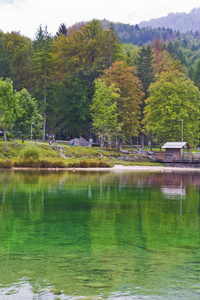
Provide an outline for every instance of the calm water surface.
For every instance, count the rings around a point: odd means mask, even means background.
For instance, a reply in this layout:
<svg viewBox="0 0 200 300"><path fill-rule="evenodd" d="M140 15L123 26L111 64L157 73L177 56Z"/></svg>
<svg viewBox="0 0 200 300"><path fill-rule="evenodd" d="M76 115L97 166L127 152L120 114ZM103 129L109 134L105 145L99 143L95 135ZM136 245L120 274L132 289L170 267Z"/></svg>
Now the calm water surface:
<svg viewBox="0 0 200 300"><path fill-rule="evenodd" d="M74 172L0 171L0 299L104 299L200 299L200 172L172 173L101 172Z"/></svg>

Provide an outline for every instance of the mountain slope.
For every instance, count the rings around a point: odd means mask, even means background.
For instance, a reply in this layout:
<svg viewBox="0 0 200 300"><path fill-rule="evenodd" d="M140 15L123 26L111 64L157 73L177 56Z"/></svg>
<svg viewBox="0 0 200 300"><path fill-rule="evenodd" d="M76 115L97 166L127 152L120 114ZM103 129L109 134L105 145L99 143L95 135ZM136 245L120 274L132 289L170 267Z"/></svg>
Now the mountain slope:
<svg viewBox="0 0 200 300"><path fill-rule="evenodd" d="M195 8L189 13L171 13L166 16L167 17L163 17L156 19L152 19L149 21L145 21L140 23L139 25L140 27L144 27L148 26L154 28L162 27L169 28L170 28L177 31L183 32L194 31L192 32L199 31L200 31L200 6L199 8Z"/></svg>

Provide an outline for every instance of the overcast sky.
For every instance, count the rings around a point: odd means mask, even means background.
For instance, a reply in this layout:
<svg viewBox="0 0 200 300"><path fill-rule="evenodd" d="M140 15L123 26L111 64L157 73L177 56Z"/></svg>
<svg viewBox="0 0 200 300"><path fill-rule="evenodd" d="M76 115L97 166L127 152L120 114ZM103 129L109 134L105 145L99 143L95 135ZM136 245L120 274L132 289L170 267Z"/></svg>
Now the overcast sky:
<svg viewBox="0 0 200 300"><path fill-rule="evenodd" d="M61 23L65 23L67 28L77 22L85 21L89 21L94 18L99 19L106 19L110 21L128 23L132 25L144 21L164 16L171 12L189 12L196 7L200 7L200 0L0 0L0 28L4 33L14 31L20 31L20 33L33 39L40 24L43 26L47 25L48 31L54 35Z"/></svg>

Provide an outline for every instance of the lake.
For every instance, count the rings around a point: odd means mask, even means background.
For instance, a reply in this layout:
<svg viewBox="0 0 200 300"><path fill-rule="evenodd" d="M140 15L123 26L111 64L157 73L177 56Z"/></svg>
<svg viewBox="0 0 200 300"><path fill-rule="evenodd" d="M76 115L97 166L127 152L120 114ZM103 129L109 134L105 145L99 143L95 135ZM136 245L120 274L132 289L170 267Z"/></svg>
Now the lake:
<svg viewBox="0 0 200 300"><path fill-rule="evenodd" d="M150 172L112 171L96 172L83 171L79 172L67 171L24 171L0 170L0 299L114 299L200 299L200 172Z"/></svg>

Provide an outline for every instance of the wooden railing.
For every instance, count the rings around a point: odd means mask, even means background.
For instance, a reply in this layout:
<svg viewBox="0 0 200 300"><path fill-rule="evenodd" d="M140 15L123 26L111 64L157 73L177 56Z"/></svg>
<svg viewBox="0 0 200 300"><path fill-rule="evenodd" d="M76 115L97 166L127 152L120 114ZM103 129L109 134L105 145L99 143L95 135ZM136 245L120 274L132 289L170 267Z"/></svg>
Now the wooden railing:
<svg viewBox="0 0 200 300"><path fill-rule="evenodd" d="M157 162L172 163L178 162L187 163L200 163L200 153L196 152L197 153L183 153L183 156L179 156L171 153L162 153L164 152L158 153L159 152L155 153L156 159Z"/></svg>

